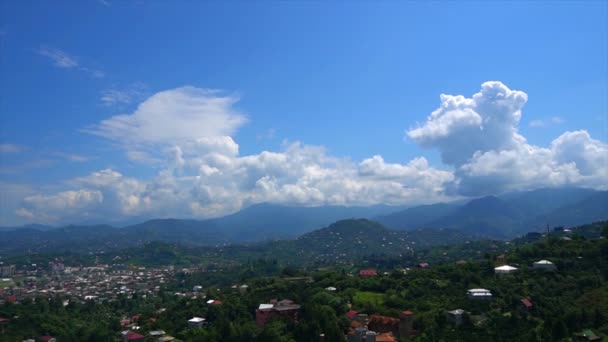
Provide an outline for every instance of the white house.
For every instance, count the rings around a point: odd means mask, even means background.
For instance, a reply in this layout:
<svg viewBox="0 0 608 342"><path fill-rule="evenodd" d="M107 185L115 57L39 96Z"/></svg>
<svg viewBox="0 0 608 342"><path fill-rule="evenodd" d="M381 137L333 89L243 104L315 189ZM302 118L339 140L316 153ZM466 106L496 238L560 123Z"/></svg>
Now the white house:
<svg viewBox="0 0 608 342"><path fill-rule="evenodd" d="M547 260L541 260L533 263L533 268L536 269L551 271L555 270L556 268L555 264Z"/></svg>
<svg viewBox="0 0 608 342"><path fill-rule="evenodd" d="M202 327L205 323L205 318L197 317L193 317L192 319L188 320L188 323L189 327Z"/></svg>
<svg viewBox="0 0 608 342"><path fill-rule="evenodd" d="M447 320L453 324L457 326L458 326L462 325L463 321L463 317L465 313L465 311L461 309L454 309L456 310L447 311L446 314Z"/></svg>
<svg viewBox="0 0 608 342"><path fill-rule="evenodd" d="M485 289L477 288L479 289L469 289L467 292L467 296L471 299L490 299L492 298L492 294L489 290Z"/></svg>
<svg viewBox="0 0 608 342"><path fill-rule="evenodd" d="M496 267L495 270L495 274L508 274L516 272L518 269L515 267L507 265L503 265L505 266Z"/></svg>

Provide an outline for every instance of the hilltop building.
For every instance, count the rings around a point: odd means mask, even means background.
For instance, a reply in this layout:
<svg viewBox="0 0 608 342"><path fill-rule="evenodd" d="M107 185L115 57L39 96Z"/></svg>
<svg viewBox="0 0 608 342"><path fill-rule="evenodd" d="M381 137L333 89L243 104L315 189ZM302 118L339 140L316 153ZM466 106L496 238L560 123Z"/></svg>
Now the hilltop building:
<svg viewBox="0 0 608 342"><path fill-rule="evenodd" d="M374 269L364 269L359 271L359 275L362 277L367 277L376 276L378 275L376 270Z"/></svg>
<svg viewBox="0 0 608 342"><path fill-rule="evenodd" d="M366 342L370 341L379 342L386 342L397 341L402 337L414 337L416 333L413 328L413 312L408 310L401 312L399 318L377 315L368 316L364 314L359 314L352 310L347 313L347 317L351 318L351 327L347 336L347 341L352 342Z"/></svg>
<svg viewBox="0 0 608 342"><path fill-rule="evenodd" d="M456 310L446 311L446 317L447 321L455 325L455 326L459 326L463 324L464 322L465 311L461 309L454 309Z"/></svg>
<svg viewBox="0 0 608 342"><path fill-rule="evenodd" d="M263 327L272 319L278 317L284 317L294 322L297 322L299 314L300 309L300 305L294 303L292 300L285 300L279 301L271 301L271 304L260 304L258 309L256 309L256 323L259 327Z"/></svg>
<svg viewBox="0 0 608 342"><path fill-rule="evenodd" d="M206 319L204 318L198 317L194 317L189 320L188 321L188 326L192 328L196 328L201 327L206 323Z"/></svg>
<svg viewBox="0 0 608 342"><path fill-rule="evenodd" d="M485 289L478 288L476 289L470 289L467 291L467 295L469 299L476 299L474 300L483 299L490 299L492 298L492 294L489 290Z"/></svg>
<svg viewBox="0 0 608 342"><path fill-rule="evenodd" d="M511 274L517 271L518 269L518 268L511 266L507 265L503 265L495 268L495 274L500 275Z"/></svg>
<svg viewBox="0 0 608 342"><path fill-rule="evenodd" d="M546 260L539 260L541 261L534 262L533 265L533 269L549 271L553 271L557 269L556 268L555 264L550 261Z"/></svg>

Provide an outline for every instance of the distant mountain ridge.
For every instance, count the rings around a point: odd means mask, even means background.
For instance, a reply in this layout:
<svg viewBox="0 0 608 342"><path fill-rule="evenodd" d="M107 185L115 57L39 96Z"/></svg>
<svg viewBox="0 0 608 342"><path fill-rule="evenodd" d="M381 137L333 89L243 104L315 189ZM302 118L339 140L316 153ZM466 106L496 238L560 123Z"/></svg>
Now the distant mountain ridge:
<svg viewBox="0 0 608 342"><path fill-rule="evenodd" d="M551 226L570 225L578 225L596 221L608 219L608 191L598 191L589 189L573 188L561 189L539 189L531 191L517 192L496 196L488 196L472 200L463 205L449 204L438 204L414 207L384 216L376 217L375 220L393 229L449 228L484 237L497 238L511 238L530 231L544 230L547 224Z"/></svg>
<svg viewBox="0 0 608 342"><path fill-rule="evenodd" d="M354 207L327 206L321 207L293 207L269 204L257 204L225 217L206 220L168 219L156 219L120 228L104 225L73 225L56 228L34 225L18 228L0 229L0 255L43 250L67 250L78 248L92 252L125 248L142 245L154 241L202 246L222 246L235 243L250 243L280 239L291 239L345 219L358 218L373 219L388 228L405 231L417 231L421 237L421 229L432 231L444 230L470 236L506 239L532 231L544 230L545 226L576 225L608 219L608 191L598 191L586 189L567 188L563 189L542 189L474 199L464 204L444 203L418 206L400 210L388 206ZM374 225L366 224L367 229L377 229ZM428 239L436 238L434 233L428 233Z"/></svg>

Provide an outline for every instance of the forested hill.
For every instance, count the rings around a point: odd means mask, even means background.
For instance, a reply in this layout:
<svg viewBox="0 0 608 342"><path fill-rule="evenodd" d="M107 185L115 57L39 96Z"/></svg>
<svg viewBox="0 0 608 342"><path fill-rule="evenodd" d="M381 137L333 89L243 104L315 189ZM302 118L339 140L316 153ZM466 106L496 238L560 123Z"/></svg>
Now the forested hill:
<svg viewBox="0 0 608 342"><path fill-rule="evenodd" d="M608 227L605 222L577 228L571 233L556 232L536 242L521 241L507 250L497 248L492 244L474 246L475 257L464 257L442 247L434 247L424 257L447 254L443 262L434 262L429 269L402 269L424 260L418 255L400 259L397 265L377 263L378 276L359 277L357 273L362 267L369 268L373 260L368 258L350 265L309 269L282 266L274 260L250 260L239 266L202 272L179 272L160 287L157 295L141 295L145 290L130 297L122 296L117 300L98 302L71 300L67 306L62 304L63 298L41 297L14 305L0 305L0 317L9 317L10 321L2 326L2 341L21 341L32 336L52 335L60 341L116 341L123 330L121 319L137 317L138 332L148 335L152 331L161 330L184 341L259 341L263 342L318 341L319 334L324 334L326 342L342 342L353 323L345 314L351 309L364 314L398 318L405 308L413 313L414 341L555 341L568 342L581 331L591 331L602 339L608 337ZM255 308L273 298L292 300L301 305L297 323L281 319L273 320L263 327L255 324ZM387 232L369 221L339 222L313 234L318 236L344 234L362 237L356 231L365 227L371 232L382 235ZM484 288L492 292L491 300L472 300L467 297L467 289ZM517 267L516 273L497 277L494 268L504 262ZM550 260L557 267L552 272L533 269L532 263L542 259ZM462 309L462 324L457 325L446 317L446 310ZM203 317L210 323L201 328L190 328L187 321L194 316ZM596 236L601 229L605 238L585 239L581 231ZM233 288L232 284L248 284L244 293ZM192 293L194 285L202 285L202 292ZM221 301L220 305L208 304L209 298ZM306 282L294 281L293 274L300 276ZM531 306L524 306L522 300L526 299ZM561 238L570 233L570 240Z"/></svg>
<svg viewBox="0 0 608 342"><path fill-rule="evenodd" d="M463 204L437 204L414 207L403 210L388 206L354 207L327 206L321 207L292 207L267 204L254 205L237 213L220 218L207 220L169 219L155 219L121 228L104 225L82 226L77 225L55 228L33 225L20 228L0 229L0 255L11 255L55 251L95 252L125 249L156 241L160 242L212 247L284 239L292 239L342 219L372 217L387 228L408 231L424 229L432 229L426 233L419 231L409 237L406 233L403 238L409 242L416 241L416 237L426 235L420 242L460 241L454 231L459 231L466 236L474 235L479 238L510 239L531 231L544 231L547 224L551 226L570 226L608 219L608 191L597 191L586 189L541 189L539 190L478 198ZM397 244L403 236L392 232L395 238L393 245L385 244L382 249L388 251ZM441 234L435 233L442 229L446 230ZM369 237L375 241L376 235Z"/></svg>
<svg viewBox="0 0 608 342"><path fill-rule="evenodd" d="M510 193L497 196L488 196L472 200L464 204L437 204L414 207L390 214L378 217L373 219L390 228L404 230L427 228L449 228L484 237L493 238L509 239L533 231L543 231L547 225L553 226L570 226L608 219L608 191L597 191L589 189L569 188L562 189L541 189L530 191Z"/></svg>

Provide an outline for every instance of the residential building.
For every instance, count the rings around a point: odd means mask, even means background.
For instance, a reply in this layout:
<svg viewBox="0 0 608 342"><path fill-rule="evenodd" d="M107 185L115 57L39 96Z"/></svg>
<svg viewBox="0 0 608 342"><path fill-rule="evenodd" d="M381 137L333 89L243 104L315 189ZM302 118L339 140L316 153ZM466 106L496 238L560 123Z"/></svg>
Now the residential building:
<svg viewBox="0 0 608 342"><path fill-rule="evenodd" d="M533 269L549 271L553 271L557 269L556 268L555 264L550 261L546 260L539 260L541 261L534 262L533 265Z"/></svg>
<svg viewBox="0 0 608 342"><path fill-rule="evenodd" d="M192 328L197 328L201 327L206 323L206 319L204 318L198 317L194 317L189 320L188 321L188 326Z"/></svg>
<svg viewBox="0 0 608 342"><path fill-rule="evenodd" d="M465 311L461 309L454 309L456 310L446 311L446 317L447 321L455 325L455 326L459 326L463 324L464 322Z"/></svg>
<svg viewBox="0 0 608 342"><path fill-rule="evenodd" d="M495 268L495 274L500 275L512 274L518 270L518 268L511 266L507 265L503 265Z"/></svg>
<svg viewBox="0 0 608 342"><path fill-rule="evenodd" d="M574 334L573 339L573 341L577 342L581 342L600 341L602 337L597 336L592 330L588 329L586 329L579 333Z"/></svg>
<svg viewBox="0 0 608 342"><path fill-rule="evenodd" d="M525 312L527 312L531 311L534 307L534 305L532 301L528 298L522 298L520 301L521 305L521 309Z"/></svg>
<svg viewBox="0 0 608 342"><path fill-rule="evenodd" d="M264 326L272 319L278 317L282 317L286 318L291 321L297 322L299 314L300 309L300 305L294 303L293 301L285 299L271 304L260 304L256 312L256 324L260 327Z"/></svg>
<svg viewBox="0 0 608 342"><path fill-rule="evenodd" d="M240 294L243 295L247 293L248 289L248 285L244 284L240 286L239 289Z"/></svg>
<svg viewBox="0 0 608 342"><path fill-rule="evenodd" d="M359 271L359 275L362 277L366 277L377 276L377 271L374 269L364 269Z"/></svg>
<svg viewBox="0 0 608 342"><path fill-rule="evenodd" d="M469 299L490 299L492 298L492 294L489 290L480 288L476 288L478 289L470 289L467 291L467 295Z"/></svg>
<svg viewBox="0 0 608 342"><path fill-rule="evenodd" d="M146 337L138 333L131 331L123 331L122 334L122 342L143 342L145 338Z"/></svg>

